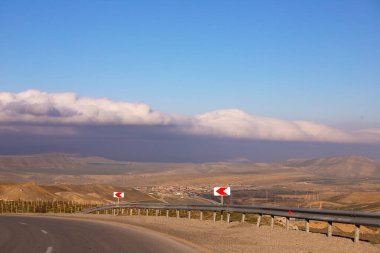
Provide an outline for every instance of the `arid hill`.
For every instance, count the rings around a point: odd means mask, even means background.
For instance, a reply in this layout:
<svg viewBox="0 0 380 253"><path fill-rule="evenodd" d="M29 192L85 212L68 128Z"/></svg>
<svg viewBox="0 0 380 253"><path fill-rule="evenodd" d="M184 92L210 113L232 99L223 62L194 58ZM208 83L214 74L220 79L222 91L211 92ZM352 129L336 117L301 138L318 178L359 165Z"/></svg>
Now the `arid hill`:
<svg viewBox="0 0 380 253"><path fill-rule="evenodd" d="M51 192L38 185L34 182L27 182L19 184L15 183L9 183L5 184L5 183L0 185L0 199L5 200L16 200L20 199L29 200L52 200L57 197Z"/></svg>
<svg viewBox="0 0 380 253"><path fill-rule="evenodd" d="M0 181L7 182L23 182L34 181L40 184L102 184L128 186L157 185L166 185L175 184L192 185L208 183L257 184L265 184L270 182L293 181L319 179L380 179L380 162L369 159L365 157L355 156L330 157L311 160L292 160L274 163L251 163L227 162L196 164L190 163L143 163L115 161L100 157L85 157L68 154L55 153L49 154L22 156L0 156Z"/></svg>
<svg viewBox="0 0 380 253"><path fill-rule="evenodd" d="M0 183L0 199L22 199L67 200L79 202L114 202L111 195L113 191L123 191L127 193L125 201L145 201L184 202L193 202L212 201L212 190L213 186L229 185L233 187L234 197L234 203L248 204L317 207L336 209L362 210L375 211L380 210L380 201L378 197L380 190L380 162L357 156L332 157L309 160L291 160L282 162L270 163L229 162L207 163L202 164L188 163L143 163L115 161L99 157L83 157L76 155L54 153L48 154L25 156L0 156ZM137 192L134 188L142 190Z"/></svg>
<svg viewBox="0 0 380 253"><path fill-rule="evenodd" d="M154 202L159 201L150 196L135 189L128 187L117 187L106 185L89 184L87 185L61 185L47 186L39 185L34 182L27 182L25 183L4 183L0 184L0 200L19 200L17 199L26 200L50 200L72 201L78 203L114 203L113 192L116 191L120 191L125 192L125 198L121 201L130 202Z"/></svg>

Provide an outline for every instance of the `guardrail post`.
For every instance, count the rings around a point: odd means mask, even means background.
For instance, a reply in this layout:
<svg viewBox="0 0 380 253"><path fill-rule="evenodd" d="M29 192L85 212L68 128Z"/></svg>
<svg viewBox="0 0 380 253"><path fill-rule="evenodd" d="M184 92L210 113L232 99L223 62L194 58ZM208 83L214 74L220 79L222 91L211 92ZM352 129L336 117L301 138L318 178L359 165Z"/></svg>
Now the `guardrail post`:
<svg viewBox="0 0 380 253"><path fill-rule="evenodd" d="M229 223L232 221L232 211L224 206L216 206L202 205L193 208L191 205L159 205L151 203L138 205L137 204L118 206L111 205L109 206L99 206L95 208L89 208L83 211L84 206L74 207L69 205L66 209L67 212L81 210L85 213L89 213L119 215L144 215L144 210L146 211L145 215L148 216L151 209L152 211L152 216L161 216L164 209L166 212L166 217L170 219L170 212L176 210L176 218L179 219L181 210L188 213L188 219L190 219L193 211L200 212L200 220L204 219L204 212L213 212L213 221L216 222L217 218L217 213L221 212L221 221L224 221L223 216L226 212L226 222ZM353 219L342 220L341 217L345 217L349 216L353 217L368 217L368 220L366 224L374 224L376 227L379 216L372 213L358 212L353 216L351 212L344 211L340 212L336 211L332 213L327 210L320 210L322 211L312 210L316 215L312 216L312 220L319 220L327 222L327 237L331 237L334 235L333 226L335 222L340 222L345 221L346 224L357 222ZM232 210L241 214L241 223L246 222L247 213L256 213L257 221L256 225L259 227L263 221L263 216L270 218L270 226L272 230L274 228L275 218L285 219L285 224L286 230L290 230L292 227L290 221L293 220L291 211L288 216L285 208L279 210L283 211L283 214L274 212L269 208L262 208L252 207L252 208L245 206L240 207L234 204ZM301 212L297 217L304 220L305 224L305 232L310 233L310 215L302 215ZM360 224L355 224L353 239L354 242L360 242ZM53 206L49 203L49 210L56 211L61 208L59 205L53 204ZM38 212L43 212L47 205L43 203L43 206L37 204ZM2 211L0 206L0 211L5 212L10 212L10 205L8 204ZM27 210L28 208L24 206L24 208L18 206L18 212ZM12 206L12 211L16 211L16 205ZM65 205L62 204L63 212L65 212Z"/></svg>
<svg viewBox="0 0 380 253"><path fill-rule="evenodd" d="M261 220L262 218L262 214L259 214L258 218L257 219L257 227L260 227Z"/></svg>
<svg viewBox="0 0 380 253"><path fill-rule="evenodd" d="M275 216L271 215L270 226L272 230L274 227L274 217Z"/></svg>
<svg viewBox="0 0 380 253"><path fill-rule="evenodd" d="M224 219L223 215L224 217L223 213L223 209L221 212L221 216L220 221L223 221Z"/></svg>
<svg viewBox="0 0 380 253"><path fill-rule="evenodd" d="M286 230L289 230L290 225L290 221L289 217L286 217Z"/></svg>
<svg viewBox="0 0 380 253"><path fill-rule="evenodd" d="M360 225L355 224L355 227L354 240L355 243L359 242L360 238Z"/></svg>
<svg viewBox="0 0 380 253"><path fill-rule="evenodd" d="M327 236L330 237L332 236L332 223L330 220L328 223L327 234Z"/></svg>

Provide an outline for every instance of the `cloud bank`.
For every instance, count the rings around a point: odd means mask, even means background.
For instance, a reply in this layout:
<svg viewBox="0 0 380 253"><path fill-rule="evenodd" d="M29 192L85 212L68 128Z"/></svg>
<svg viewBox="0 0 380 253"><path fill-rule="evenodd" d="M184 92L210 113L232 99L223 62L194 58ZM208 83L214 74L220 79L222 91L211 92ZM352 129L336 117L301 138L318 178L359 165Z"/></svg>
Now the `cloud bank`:
<svg viewBox="0 0 380 253"><path fill-rule="evenodd" d="M0 122L7 123L33 123L76 124L105 124L126 125L130 124L153 125L169 124L171 118L159 112L153 111L147 104L139 103L117 102L104 98L98 98L80 97L73 93L48 93L35 90L28 90L20 93L0 93Z"/></svg>
<svg viewBox="0 0 380 253"><path fill-rule="evenodd" d="M334 142L350 142L354 141L353 136L340 130L323 125L305 121L289 121L272 118L252 116L242 111L234 109L222 110L206 113L195 117L192 124L185 130L193 134L223 136L244 139L274 140L289 141L311 141Z"/></svg>
<svg viewBox="0 0 380 253"><path fill-rule="evenodd" d="M43 134L46 128L46 133L53 134L55 128L57 133L67 133L72 134L76 133L71 127L83 125L108 125L125 126L136 125L169 127L179 134L225 138L257 140L294 141L328 142L333 143L367 143L380 142L380 129L360 129L350 132L320 124L307 121L294 121L265 117L254 116L237 109L220 110L190 117L175 116L153 110L146 104L115 101L105 98L82 97L72 93L49 93L36 90L29 90L19 93L0 93L0 131L10 131L17 132L28 131L32 133Z"/></svg>

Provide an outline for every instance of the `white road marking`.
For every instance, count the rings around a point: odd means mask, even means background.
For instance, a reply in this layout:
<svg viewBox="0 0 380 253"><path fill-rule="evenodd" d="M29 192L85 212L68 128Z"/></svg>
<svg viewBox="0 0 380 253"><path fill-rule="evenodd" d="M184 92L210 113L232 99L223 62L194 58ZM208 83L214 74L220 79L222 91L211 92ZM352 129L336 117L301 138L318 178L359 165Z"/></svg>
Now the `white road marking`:
<svg viewBox="0 0 380 253"><path fill-rule="evenodd" d="M42 233L46 234L49 233L45 230L41 230Z"/></svg>
<svg viewBox="0 0 380 253"><path fill-rule="evenodd" d="M53 247L48 247L45 253L52 253L53 251Z"/></svg>
<svg viewBox="0 0 380 253"><path fill-rule="evenodd" d="M17 222L22 225L27 225L27 223L21 222Z"/></svg>

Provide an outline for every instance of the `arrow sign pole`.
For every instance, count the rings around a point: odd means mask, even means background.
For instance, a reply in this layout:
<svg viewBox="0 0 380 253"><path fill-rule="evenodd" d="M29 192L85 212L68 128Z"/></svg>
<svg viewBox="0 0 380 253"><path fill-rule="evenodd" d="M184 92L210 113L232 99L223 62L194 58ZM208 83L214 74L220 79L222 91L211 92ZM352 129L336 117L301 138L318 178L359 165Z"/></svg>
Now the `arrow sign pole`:
<svg viewBox="0 0 380 253"><path fill-rule="evenodd" d="M114 198L117 198L117 204L118 206L120 202L120 198L124 198L124 192L114 192L113 195Z"/></svg>
<svg viewBox="0 0 380 253"><path fill-rule="evenodd" d="M224 203L224 196L228 196L231 195L231 191L230 187L214 187L214 196L220 196L221 198L221 205L225 204Z"/></svg>

